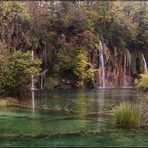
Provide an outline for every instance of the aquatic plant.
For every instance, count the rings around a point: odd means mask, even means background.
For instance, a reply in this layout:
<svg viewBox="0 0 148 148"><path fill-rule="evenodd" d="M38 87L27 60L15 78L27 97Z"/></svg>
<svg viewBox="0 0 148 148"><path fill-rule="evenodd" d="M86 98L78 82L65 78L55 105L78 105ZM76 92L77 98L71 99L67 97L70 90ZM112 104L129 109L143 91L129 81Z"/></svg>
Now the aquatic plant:
<svg viewBox="0 0 148 148"><path fill-rule="evenodd" d="M113 117L114 121L115 124L124 125L133 125L131 126L136 125L140 125L141 121L141 116L139 108L136 108L138 107L134 104L129 103L131 102L125 101L127 102L123 102L119 104L120 105L116 107L113 113Z"/></svg>

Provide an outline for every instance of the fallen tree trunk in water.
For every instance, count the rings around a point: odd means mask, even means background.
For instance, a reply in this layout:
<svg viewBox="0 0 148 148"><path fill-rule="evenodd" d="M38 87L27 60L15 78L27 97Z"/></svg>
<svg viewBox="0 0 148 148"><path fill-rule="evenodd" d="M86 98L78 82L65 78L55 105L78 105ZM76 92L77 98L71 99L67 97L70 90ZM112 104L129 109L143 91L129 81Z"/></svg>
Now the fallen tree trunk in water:
<svg viewBox="0 0 148 148"><path fill-rule="evenodd" d="M50 108L46 108L38 107L33 108L36 109L41 109L49 111L57 111L61 112L62 111L74 113L81 113L79 111L75 111L70 109L69 110L65 110L65 107L64 107L60 109L56 109L52 108L54 109ZM112 109L110 109L106 111L97 112L93 112L85 114L76 115L76 116L89 115L101 114L105 113L104 114L111 112L112 112ZM16 104L14 105L7 105L10 107L19 107L21 108L34 109L30 106Z"/></svg>
<svg viewBox="0 0 148 148"><path fill-rule="evenodd" d="M98 115L108 115L112 113L113 111L114 110L110 110L108 111L94 112L84 114L80 114L71 116L61 117L51 119L43 120L44 122L47 121L52 121L56 120L69 119L79 117L85 116Z"/></svg>

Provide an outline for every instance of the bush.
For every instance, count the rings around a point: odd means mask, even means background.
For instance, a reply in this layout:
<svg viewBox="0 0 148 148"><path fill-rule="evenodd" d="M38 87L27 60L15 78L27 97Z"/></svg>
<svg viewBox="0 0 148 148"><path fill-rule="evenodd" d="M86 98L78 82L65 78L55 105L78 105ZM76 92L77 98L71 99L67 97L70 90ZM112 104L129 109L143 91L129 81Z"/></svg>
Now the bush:
<svg viewBox="0 0 148 148"><path fill-rule="evenodd" d="M138 107L134 104L132 104L128 102L122 102L124 103L120 103L119 106L116 107L114 113L113 111L113 116L115 124L124 125L124 126L126 125L128 126L133 125L131 126L136 125L140 125L141 121L141 117L139 108L136 108Z"/></svg>
<svg viewBox="0 0 148 148"><path fill-rule="evenodd" d="M15 51L15 52L8 56L0 55L0 63L2 63L0 66L0 93L4 93L6 95L12 96L16 96L20 94L22 92L27 90L31 88L31 75L33 75L38 76L40 71L39 64L40 66L40 61L35 59L33 61L31 58L31 53L29 52L25 53L21 51Z"/></svg>
<svg viewBox="0 0 148 148"><path fill-rule="evenodd" d="M144 74L140 74L140 79L135 81L136 85L137 88L141 90L148 90L148 72Z"/></svg>
<svg viewBox="0 0 148 148"><path fill-rule="evenodd" d="M86 51L82 50L77 54L77 55L75 59L75 64L74 73L78 79L79 80L83 80L87 79L91 77L91 73L85 68L91 63L88 62L87 53Z"/></svg>
<svg viewBox="0 0 148 148"><path fill-rule="evenodd" d="M58 83L58 79L50 77L46 79L45 82L45 88L49 89L53 89L54 87L58 85L59 81Z"/></svg>

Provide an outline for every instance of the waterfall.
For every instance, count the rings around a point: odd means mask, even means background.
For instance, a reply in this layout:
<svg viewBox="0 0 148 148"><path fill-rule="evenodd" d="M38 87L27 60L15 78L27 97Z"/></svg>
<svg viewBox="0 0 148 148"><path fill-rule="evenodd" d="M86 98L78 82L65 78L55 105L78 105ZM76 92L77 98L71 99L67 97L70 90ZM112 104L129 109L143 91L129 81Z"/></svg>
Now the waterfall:
<svg viewBox="0 0 148 148"><path fill-rule="evenodd" d="M46 68L41 74L41 89L43 89L45 84L44 85L44 80L46 80L46 74L48 70Z"/></svg>
<svg viewBox="0 0 148 148"><path fill-rule="evenodd" d="M124 57L124 68L123 77L124 75L123 79L124 83L123 81L124 84L124 87L127 87L127 75L126 77L127 72L127 68L126 65L127 67L126 57Z"/></svg>
<svg viewBox="0 0 148 148"><path fill-rule="evenodd" d="M34 110L35 108L34 97L35 99L34 94L34 89L35 91L34 82L34 75L32 75L31 78L32 85L31 88L31 93L32 97L31 95L32 99L32 105L33 117L34 115ZM34 53L32 49L32 60L34 60Z"/></svg>
<svg viewBox="0 0 148 148"><path fill-rule="evenodd" d="M142 55L142 56L144 64L144 71L145 73L148 72L147 64L145 58L143 54Z"/></svg>
<svg viewBox="0 0 148 148"><path fill-rule="evenodd" d="M31 78L32 83L31 90L34 90L34 75L32 75ZM34 60L34 53L32 49L32 60Z"/></svg>
<svg viewBox="0 0 148 148"><path fill-rule="evenodd" d="M41 74L41 89L44 89L46 80L46 74L48 70L47 67L47 58L48 60L47 51L47 46L45 43L45 50L43 56L43 60L45 61L43 61L45 66L43 72Z"/></svg>
<svg viewBox="0 0 148 148"><path fill-rule="evenodd" d="M104 62L103 50L103 46L101 41L99 39L99 48L100 46L99 55L100 53L99 59L99 63L100 63L99 67L100 71L99 76L99 88L105 88L105 75Z"/></svg>

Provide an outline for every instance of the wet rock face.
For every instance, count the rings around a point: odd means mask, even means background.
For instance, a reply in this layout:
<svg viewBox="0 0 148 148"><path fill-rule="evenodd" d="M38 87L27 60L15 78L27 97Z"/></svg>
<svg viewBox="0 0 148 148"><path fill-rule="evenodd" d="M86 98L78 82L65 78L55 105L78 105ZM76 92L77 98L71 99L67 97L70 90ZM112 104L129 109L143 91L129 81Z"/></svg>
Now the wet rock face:
<svg viewBox="0 0 148 148"><path fill-rule="evenodd" d="M121 50L114 47L115 48L109 48L104 42L103 45L103 53L104 65L105 79L104 84L105 82L105 87L112 87L110 88L119 87L131 87L134 85L132 75L131 77L131 72L130 67L128 61L126 57L122 52ZM100 87L100 83L102 83L101 71L100 62L99 64L100 60L98 60L100 59L96 60L100 55L99 51L97 55L93 55L93 57L91 61L91 65L93 65L93 68L97 69L97 71L95 74L95 81L98 87L99 85ZM95 62L97 61L97 63Z"/></svg>

